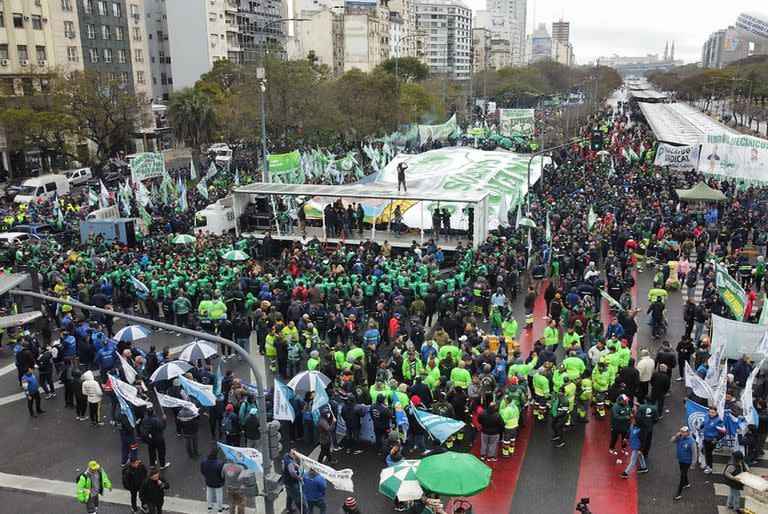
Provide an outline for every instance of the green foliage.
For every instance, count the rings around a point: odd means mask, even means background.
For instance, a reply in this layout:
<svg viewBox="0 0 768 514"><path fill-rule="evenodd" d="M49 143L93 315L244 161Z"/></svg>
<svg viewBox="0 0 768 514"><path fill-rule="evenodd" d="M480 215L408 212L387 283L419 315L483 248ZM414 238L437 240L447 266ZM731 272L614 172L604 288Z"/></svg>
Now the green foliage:
<svg viewBox="0 0 768 514"><path fill-rule="evenodd" d="M428 78L429 74L429 70L428 66L415 57L401 57L399 58L390 58L380 64L377 68L384 70L394 76L397 72L398 81L403 82L422 81Z"/></svg>
<svg viewBox="0 0 768 514"><path fill-rule="evenodd" d="M200 89L186 88L173 93L170 98L166 114L174 135L178 140L188 144L194 148L198 148L204 143L211 141L216 122L214 103L210 95Z"/></svg>

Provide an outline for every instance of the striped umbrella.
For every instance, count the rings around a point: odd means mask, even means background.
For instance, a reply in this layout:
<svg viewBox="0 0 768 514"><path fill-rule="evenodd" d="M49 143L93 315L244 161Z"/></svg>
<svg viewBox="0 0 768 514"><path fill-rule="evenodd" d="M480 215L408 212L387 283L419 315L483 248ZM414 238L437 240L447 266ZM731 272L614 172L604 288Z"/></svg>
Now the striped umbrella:
<svg viewBox="0 0 768 514"><path fill-rule="evenodd" d="M179 360L186 361L204 360L218 353L215 344L210 342L201 340L197 340L185 346L181 351L178 357Z"/></svg>
<svg viewBox="0 0 768 514"><path fill-rule="evenodd" d="M396 499L403 502L418 500L423 496L423 491L421 486L416 478L416 474L420 461L418 460L405 460L392 467L384 468L380 473L379 492L392 499Z"/></svg>
<svg viewBox="0 0 768 514"><path fill-rule="evenodd" d="M231 261L242 261L247 260L250 258L248 254L240 250L230 250L223 254L223 259Z"/></svg>
<svg viewBox="0 0 768 514"><path fill-rule="evenodd" d="M164 380L170 380L184 374L193 367L187 362L179 360L175 360L163 364L157 368L150 378L152 382Z"/></svg>
<svg viewBox="0 0 768 514"><path fill-rule="evenodd" d="M151 330L143 326L139 325L130 325L121 329L115 334L114 339L118 341L133 341L147 337L151 334Z"/></svg>
<svg viewBox="0 0 768 514"><path fill-rule="evenodd" d="M187 234L181 234L173 238L171 242L174 244L180 244L184 245L193 243L197 240L196 239L195 237Z"/></svg>
<svg viewBox="0 0 768 514"><path fill-rule="evenodd" d="M322 373L317 371L303 371L294 376L287 384L288 387L295 391L316 391L319 383L322 388L327 387L330 382L330 379Z"/></svg>

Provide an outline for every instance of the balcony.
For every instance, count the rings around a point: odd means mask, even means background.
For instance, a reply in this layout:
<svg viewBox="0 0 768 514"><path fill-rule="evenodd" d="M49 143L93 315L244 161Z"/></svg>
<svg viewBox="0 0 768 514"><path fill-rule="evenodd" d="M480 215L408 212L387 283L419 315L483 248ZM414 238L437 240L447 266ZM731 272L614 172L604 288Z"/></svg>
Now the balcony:
<svg viewBox="0 0 768 514"><path fill-rule="evenodd" d="M228 0L226 3L225 8L225 12L230 12L237 13L238 11L238 5L236 1L232 0Z"/></svg>

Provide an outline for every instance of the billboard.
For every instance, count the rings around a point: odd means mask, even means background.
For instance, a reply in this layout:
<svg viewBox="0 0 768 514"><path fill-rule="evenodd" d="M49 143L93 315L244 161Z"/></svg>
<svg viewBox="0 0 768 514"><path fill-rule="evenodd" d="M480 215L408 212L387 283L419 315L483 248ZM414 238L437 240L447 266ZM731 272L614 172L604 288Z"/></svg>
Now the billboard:
<svg viewBox="0 0 768 514"><path fill-rule="evenodd" d="M701 147L698 170L704 173L750 183L768 183L768 140L758 138L750 136L724 133L708 133Z"/></svg>
<svg viewBox="0 0 768 514"><path fill-rule="evenodd" d="M522 136L528 136L534 133L535 119L534 109L499 109L499 114L500 134L507 137Z"/></svg>

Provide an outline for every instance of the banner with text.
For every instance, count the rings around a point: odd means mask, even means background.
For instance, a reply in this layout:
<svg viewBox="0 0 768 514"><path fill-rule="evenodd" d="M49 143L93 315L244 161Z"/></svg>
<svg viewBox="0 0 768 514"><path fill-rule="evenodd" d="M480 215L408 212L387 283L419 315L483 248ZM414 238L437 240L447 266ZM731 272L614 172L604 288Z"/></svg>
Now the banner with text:
<svg viewBox="0 0 768 514"><path fill-rule="evenodd" d="M165 172L165 163L163 155L159 153L145 153L139 155L131 160L130 164L133 181L135 182L143 181L151 178L163 176Z"/></svg>
<svg viewBox="0 0 768 514"><path fill-rule="evenodd" d="M764 356L760 342L768 330L768 326L731 320L713 314L712 319L711 351L714 352L723 344L722 357L737 360L745 353L751 355L755 360Z"/></svg>
<svg viewBox="0 0 768 514"><path fill-rule="evenodd" d="M675 146L664 143L661 143L656 152L654 165L667 166L671 169L680 170L688 170L697 168L699 159L699 149L698 145L694 146Z"/></svg>
<svg viewBox="0 0 768 514"><path fill-rule="evenodd" d="M449 120L442 124L434 125L419 125L418 128L420 141L423 143L429 140L445 140L456 130L457 126L455 113Z"/></svg>
<svg viewBox="0 0 768 514"><path fill-rule="evenodd" d="M718 133L711 133L706 135L705 140L701 146L698 170L702 172L732 179L750 182L768 182L768 140L745 135Z"/></svg>
<svg viewBox="0 0 768 514"><path fill-rule="evenodd" d="M353 471L350 469L336 470L326 465L320 463L294 450L294 453L298 458L302 467L312 469L329 482L338 490L353 492L354 488L352 479Z"/></svg>
<svg viewBox="0 0 768 514"><path fill-rule="evenodd" d="M500 108L499 115L500 134L507 137L522 136L529 136L534 133L535 118L534 109L508 109Z"/></svg>
<svg viewBox="0 0 768 514"><path fill-rule="evenodd" d="M731 276L725 266L719 263L715 263L715 281L718 292L722 300L728 307L737 320L743 320L746 312L747 298L746 293L737 280Z"/></svg>
<svg viewBox="0 0 768 514"><path fill-rule="evenodd" d="M269 172L272 174L279 174L292 173L299 169L301 162L301 157L298 149L291 152L282 154L268 154Z"/></svg>

